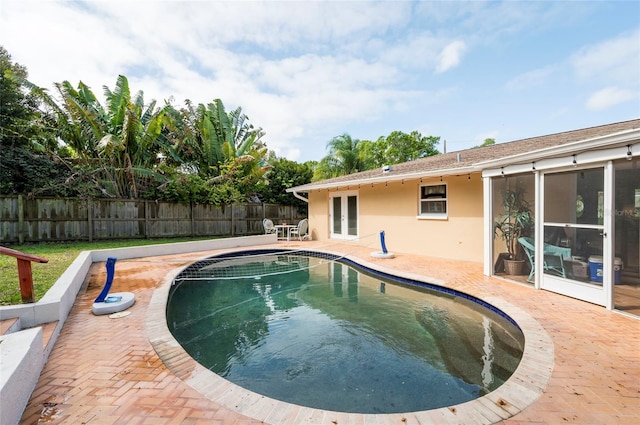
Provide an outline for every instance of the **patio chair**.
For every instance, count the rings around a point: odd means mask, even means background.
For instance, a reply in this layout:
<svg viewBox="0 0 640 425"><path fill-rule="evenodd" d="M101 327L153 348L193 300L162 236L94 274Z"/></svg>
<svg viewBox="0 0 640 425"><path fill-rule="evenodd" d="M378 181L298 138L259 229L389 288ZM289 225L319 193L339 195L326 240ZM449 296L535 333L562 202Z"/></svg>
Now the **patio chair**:
<svg viewBox="0 0 640 425"><path fill-rule="evenodd" d="M290 236L292 237L296 237L300 240L304 240L308 239L309 235L308 234L308 219L304 219L300 220L297 226L297 227L291 229L290 232Z"/></svg>
<svg viewBox="0 0 640 425"><path fill-rule="evenodd" d="M263 221L263 225L265 232L265 234L273 234L277 233L277 229L274 226L274 224L272 220L264 217Z"/></svg>
<svg viewBox="0 0 640 425"><path fill-rule="evenodd" d="M571 248L560 247L546 243L544 243L543 250L543 270L562 277L567 277L564 261L566 259L571 259ZM535 272L535 250L534 239L527 237L520 237L518 240L529 260L531 266L531 270L527 281L531 283Z"/></svg>

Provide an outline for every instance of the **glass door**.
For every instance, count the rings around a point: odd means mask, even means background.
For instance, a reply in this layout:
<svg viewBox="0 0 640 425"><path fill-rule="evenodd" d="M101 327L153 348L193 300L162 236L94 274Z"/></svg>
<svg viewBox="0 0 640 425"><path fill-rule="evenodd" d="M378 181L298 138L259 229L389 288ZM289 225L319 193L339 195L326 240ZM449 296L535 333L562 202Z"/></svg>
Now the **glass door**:
<svg viewBox="0 0 640 425"><path fill-rule="evenodd" d="M536 246L536 270L542 273L541 288L556 292L601 305L606 305L607 299L604 289L609 268L608 251L605 247L606 239L605 206L607 205L605 181L605 169L603 167L543 174L543 232L537 236L543 243L541 247Z"/></svg>
<svg viewBox="0 0 640 425"><path fill-rule="evenodd" d="M350 192L346 193L336 193L331 195L331 209L330 213L331 233L331 238L337 238L352 239L358 237L358 199L357 192Z"/></svg>
<svg viewBox="0 0 640 425"><path fill-rule="evenodd" d="M531 253L526 246L522 245L521 238L524 238L532 244L535 228L534 210L535 206L535 176L531 173L492 178L492 191L493 195L492 206L494 237L492 254L494 267L493 273L524 284L532 284L535 278Z"/></svg>
<svg viewBox="0 0 640 425"><path fill-rule="evenodd" d="M614 223L615 227L613 305L615 309L634 315L640 316L640 158L636 158L619 160L614 163L615 181L615 212Z"/></svg>

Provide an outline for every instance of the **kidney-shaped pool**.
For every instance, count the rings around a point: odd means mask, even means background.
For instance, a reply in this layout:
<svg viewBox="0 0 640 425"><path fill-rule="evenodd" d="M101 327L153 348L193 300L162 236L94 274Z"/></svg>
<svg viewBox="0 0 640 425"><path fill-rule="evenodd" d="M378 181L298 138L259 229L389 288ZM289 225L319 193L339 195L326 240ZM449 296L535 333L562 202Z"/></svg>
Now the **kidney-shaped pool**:
<svg viewBox="0 0 640 425"><path fill-rule="evenodd" d="M169 292L166 314L169 330L187 353L203 366L235 384L262 395L290 403L319 409L355 413L393 413L426 410L462 403L482 396L502 385L516 369L522 356L525 341L521 330L505 313L471 296L434 285L389 276L328 255L310 252L294 253L268 251L214 257L192 264L177 275Z"/></svg>

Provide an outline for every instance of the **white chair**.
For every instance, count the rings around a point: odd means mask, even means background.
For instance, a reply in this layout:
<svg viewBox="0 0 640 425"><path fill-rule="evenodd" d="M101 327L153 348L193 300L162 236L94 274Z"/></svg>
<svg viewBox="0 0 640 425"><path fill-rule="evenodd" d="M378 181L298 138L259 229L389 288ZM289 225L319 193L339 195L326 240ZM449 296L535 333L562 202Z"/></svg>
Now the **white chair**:
<svg viewBox="0 0 640 425"><path fill-rule="evenodd" d="M300 240L305 240L309 238L308 231L308 221L305 217L305 219L303 219L298 223L297 227L290 229L290 236L292 237L296 237Z"/></svg>
<svg viewBox="0 0 640 425"><path fill-rule="evenodd" d="M277 229L274 226L274 225L273 221L267 218L263 218L263 225L265 232L265 234L273 234L277 233Z"/></svg>

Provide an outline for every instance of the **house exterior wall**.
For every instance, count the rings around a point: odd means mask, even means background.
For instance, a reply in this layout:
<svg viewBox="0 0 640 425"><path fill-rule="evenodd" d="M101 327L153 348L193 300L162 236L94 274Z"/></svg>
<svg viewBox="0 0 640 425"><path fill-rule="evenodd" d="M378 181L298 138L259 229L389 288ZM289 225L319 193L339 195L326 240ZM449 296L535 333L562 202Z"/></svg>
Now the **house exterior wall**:
<svg viewBox="0 0 640 425"><path fill-rule="evenodd" d="M483 258L483 188L480 174L472 174L470 180L468 175L444 177L442 183L439 178L407 181L401 182L378 183L374 185L362 185L358 188L350 187L340 191L352 191L356 188L358 195L359 245L372 247L372 251L380 250L379 231L385 230L386 246L390 252L416 254L451 259L482 262ZM314 240L330 241L329 221L330 195L336 191L322 190L309 193L309 213L310 233ZM418 218L419 210L419 189L422 185L447 183L448 217L444 220Z"/></svg>
<svg viewBox="0 0 640 425"><path fill-rule="evenodd" d="M312 240L325 241L329 239L329 192L326 190L320 190L318 191L314 191L308 194L308 208L309 234Z"/></svg>

